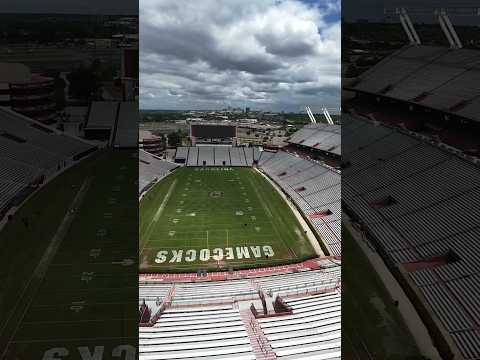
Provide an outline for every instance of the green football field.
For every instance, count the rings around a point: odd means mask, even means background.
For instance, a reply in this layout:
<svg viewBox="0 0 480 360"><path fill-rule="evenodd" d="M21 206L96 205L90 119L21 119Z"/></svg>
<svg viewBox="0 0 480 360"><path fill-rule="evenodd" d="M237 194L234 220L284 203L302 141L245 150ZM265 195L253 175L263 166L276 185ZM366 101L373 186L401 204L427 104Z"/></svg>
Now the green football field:
<svg viewBox="0 0 480 360"><path fill-rule="evenodd" d="M136 182L138 162L136 154L129 151L103 151L68 170L48 184L30 200L26 204L0 233L1 252L0 257L0 359L112 359L116 358L134 359L137 345L138 303L138 245L132 240L137 238L138 203Z"/></svg>
<svg viewBox="0 0 480 360"><path fill-rule="evenodd" d="M147 272L214 270L263 266L288 263L315 256L314 251L301 226L290 208L285 201L263 176L251 168L236 168L220 167L192 168L184 167L177 170L158 183L145 195L140 204L140 271Z"/></svg>

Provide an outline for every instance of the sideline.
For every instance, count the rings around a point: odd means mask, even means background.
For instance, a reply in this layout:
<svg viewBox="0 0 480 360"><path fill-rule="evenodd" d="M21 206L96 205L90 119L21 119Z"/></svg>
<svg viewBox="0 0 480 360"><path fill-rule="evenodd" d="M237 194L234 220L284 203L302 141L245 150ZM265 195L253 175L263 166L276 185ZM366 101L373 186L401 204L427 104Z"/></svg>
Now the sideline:
<svg viewBox="0 0 480 360"><path fill-rule="evenodd" d="M423 355L431 359L441 359L440 355L434 345L427 329L410 300L389 270L383 262L382 258L375 252L370 249L361 238L359 232L353 227L347 214L342 211L342 222L352 236L354 240L359 246L371 265L375 270L393 300L399 301L398 310L403 320L411 334L418 348Z"/></svg>

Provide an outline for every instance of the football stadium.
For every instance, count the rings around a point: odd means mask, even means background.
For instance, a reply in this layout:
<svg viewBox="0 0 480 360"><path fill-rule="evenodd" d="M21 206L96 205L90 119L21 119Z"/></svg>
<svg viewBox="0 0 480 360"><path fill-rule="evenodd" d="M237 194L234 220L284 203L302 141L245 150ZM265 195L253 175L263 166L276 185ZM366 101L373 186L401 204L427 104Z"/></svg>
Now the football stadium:
<svg viewBox="0 0 480 360"><path fill-rule="evenodd" d="M72 136L2 107L0 111L0 222L0 279L0 359L59 359L114 358L135 359L137 351L137 323L136 304L122 299L136 299L138 287L137 259L131 254L137 254L137 243L130 241L137 236L138 203L135 196L138 164L136 149L129 149L132 137L122 131L123 126L114 117L111 142L95 142ZM101 115L92 106L89 113L89 123ZM129 120L129 128L136 127L136 116ZM122 107L137 108L134 103L123 103ZM132 140L136 144L136 132Z"/></svg>
<svg viewBox="0 0 480 360"><path fill-rule="evenodd" d="M411 43L400 48L357 77L344 82L344 90L350 93L351 99L344 109L350 113L342 116L342 205L344 221L349 224L349 231L371 256L379 256L384 271L391 274L401 287L401 302L413 304L419 324L425 327L438 354L430 353L431 358L454 359L480 359L479 309L478 296L480 285L480 277L478 271L478 208L480 164L478 144L480 104L478 85L480 81L480 51L463 47L458 36L449 37L450 47L422 45L413 27L406 27ZM451 26L441 30L455 32Z"/></svg>
<svg viewBox="0 0 480 360"><path fill-rule="evenodd" d="M141 150L139 158L139 231L140 237L139 260L140 272L139 307L139 355L141 359L341 359L341 248L340 199L340 125L311 123L292 135L287 146L279 149L268 149L257 146L236 146L236 126L205 124L190 128L191 146L178 147L165 159Z"/></svg>

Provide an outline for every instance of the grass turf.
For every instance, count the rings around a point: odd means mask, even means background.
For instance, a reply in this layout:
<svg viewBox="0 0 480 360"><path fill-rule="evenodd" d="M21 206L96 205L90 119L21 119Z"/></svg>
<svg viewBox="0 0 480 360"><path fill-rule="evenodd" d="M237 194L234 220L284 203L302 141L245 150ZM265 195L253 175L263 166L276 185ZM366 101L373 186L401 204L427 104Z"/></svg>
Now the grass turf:
<svg viewBox="0 0 480 360"><path fill-rule="evenodd" d="M314 251L300 224L285 201L264 177L251 168L189 168L185 167L177 170L153 187L141 201L139 213L140 255L140 271L146 272L195 271L199 269L215 270L229 268L241 268L289 263L315 256ZM248 247L249 257L237 256L238 248ZM155 262L159 250L167 254L163 262ZM274 252L273 256L264 256L269 254L263 251L263 246L271 246ZM172 251L183 251L181 260L174 257ZM258 246L255 251L261 251L261 256L256 257L252 249ZM227 260L228 248L232 248L231 258ZM200 249L204 249L204 258L200 259ZM220 253L213 251L217 248L222 249L223 259ZM187 256L188 250L196 256Z"/></svg>
<svg viewBox="0 0 480 360"><path fill-rule="evenodd" d="M397 360L418 360L423 359L415 343L391 297L373 268L349 232L343 227L342 232L342 262L344 266L342 273L342 359L350 360L374 359Z"/></svg>
<svg viewBox="0 0 480 360"><path fill-rule="evenodd" d="M69 354L66 358L86 358L95 351L102 352L104 358L112 358L112 352L122 350L127 344L129 351L136 351L138 314L138 270L137 266L138 247L136 242L138 227L138 206L136 181L138 164L137 156L127 151L103 151L71 168L48 184L22 207L14 218L0 234L2 248L0 266L1 282L0 347L5 359L30 359L57 358L52 350L57 347L59 359L64 347ZM43 278L39 279L32 273L38 264L79 189L86 179L92 180L56 253ZM118 264L125 259L131 259L135 262L129 266ZM21 219L29 217L28 229Z"/></svg>

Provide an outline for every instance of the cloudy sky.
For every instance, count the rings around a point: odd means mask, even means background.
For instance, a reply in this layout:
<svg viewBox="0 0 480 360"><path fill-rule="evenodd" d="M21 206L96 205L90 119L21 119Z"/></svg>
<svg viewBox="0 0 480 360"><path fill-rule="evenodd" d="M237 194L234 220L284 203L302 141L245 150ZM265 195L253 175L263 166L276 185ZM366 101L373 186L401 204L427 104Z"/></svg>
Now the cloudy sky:
<svg viewBox="0 0 480 360"><path fill-rule="evenodd" d="M204 0L200 1L180 0L140 0L140 105L142 109L215 109L233 106L279 111L300 111L306 104L314 109L323 107L338 108L340 103L341 8L339 0Z"/></svg>

